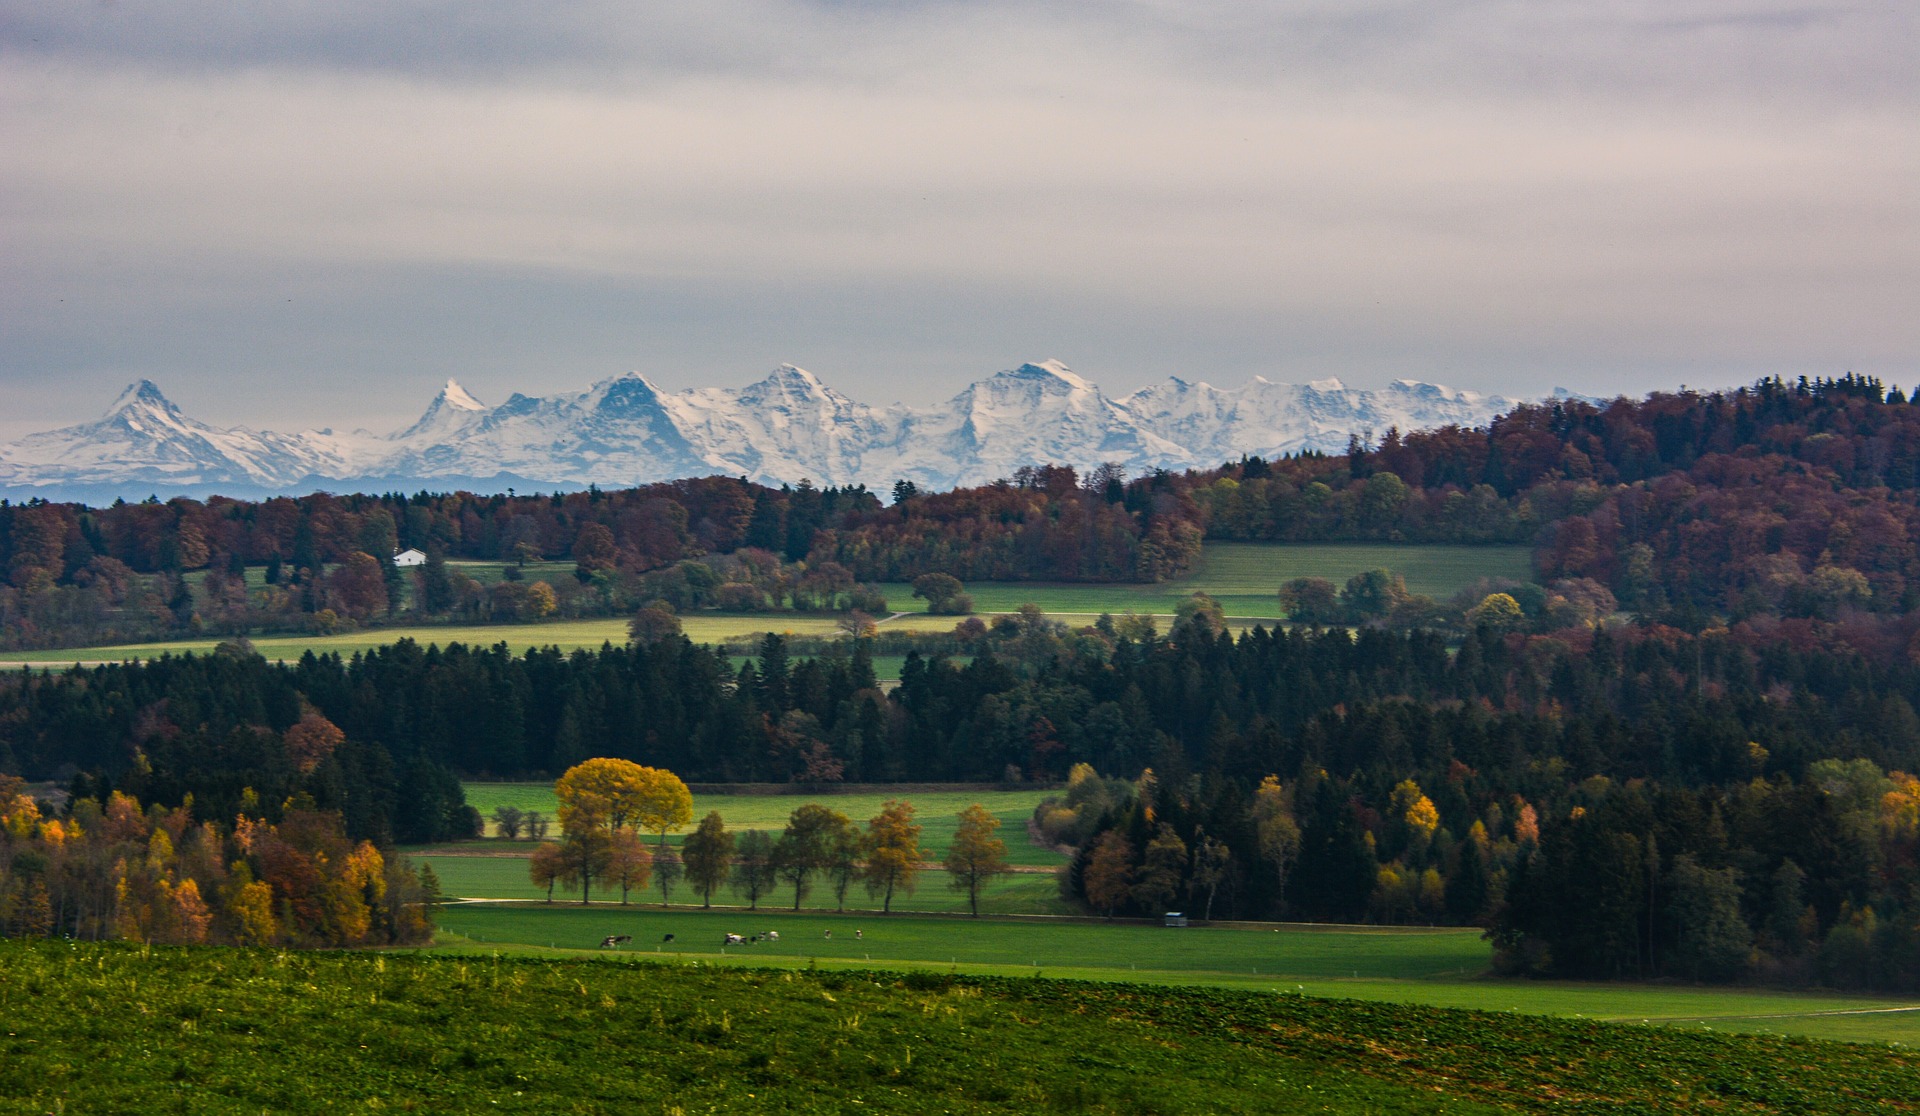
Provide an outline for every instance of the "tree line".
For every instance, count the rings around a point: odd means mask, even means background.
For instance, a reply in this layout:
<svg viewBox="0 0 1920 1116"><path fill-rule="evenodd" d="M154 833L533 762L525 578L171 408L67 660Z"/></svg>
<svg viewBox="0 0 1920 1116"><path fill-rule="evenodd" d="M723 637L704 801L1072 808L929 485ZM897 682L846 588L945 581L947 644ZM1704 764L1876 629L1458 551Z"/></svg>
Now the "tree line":
<svg viewBox="0 0 1920 1116"><path fill-rule="evenodd" d="M692 821L692 797L684 783L672 772L601 756L572 767L555 782L562 838L540 843L529 860L530 877L552 903L555 889L579 887L581 904L590 903L594 884L619 887L623 905L653 882L665 903L682 881L710 908L715 893L730 886L752 909L782 886L791 889L793 910L798 910L818 879L830 888L837 910L844 910L849 890L858 883L889 912L894 897L915 890L922 867L921 832L911 801L888 800L863 829L844 814L816 802L797 807L777 837L762 830L730 831L718 811L709 811L677 850L665 841L666 832ZM975 803L959 814L957 832L943 860L953 888L964 892L975 917L984 887L1008 869L1005 843L994 835L1001 822L983 807ZM641 838L649 831L657 837L651 848ZM520 820L516 813L503 816L509 823Z"/></svg>

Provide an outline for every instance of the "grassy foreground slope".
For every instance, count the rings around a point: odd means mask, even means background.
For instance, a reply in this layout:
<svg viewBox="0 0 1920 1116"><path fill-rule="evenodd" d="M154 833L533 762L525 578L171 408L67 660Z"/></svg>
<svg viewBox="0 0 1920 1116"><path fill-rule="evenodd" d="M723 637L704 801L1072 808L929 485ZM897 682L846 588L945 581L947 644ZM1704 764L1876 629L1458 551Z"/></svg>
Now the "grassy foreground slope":
<svg viewBox="0 0 1920 1116"><path fill-rule="evenodd" d="M625 964L14 943L0 946L0 1112L92 1111L323 1112L386 1110L449 1112L1188 1112L1471 1113L1544 1111L1895 1112L1920 1108L1920 1067L1911 1054L1808 1041L1687 1034L1660 1029L1211 990L924 974L742 970Z"/></svg>

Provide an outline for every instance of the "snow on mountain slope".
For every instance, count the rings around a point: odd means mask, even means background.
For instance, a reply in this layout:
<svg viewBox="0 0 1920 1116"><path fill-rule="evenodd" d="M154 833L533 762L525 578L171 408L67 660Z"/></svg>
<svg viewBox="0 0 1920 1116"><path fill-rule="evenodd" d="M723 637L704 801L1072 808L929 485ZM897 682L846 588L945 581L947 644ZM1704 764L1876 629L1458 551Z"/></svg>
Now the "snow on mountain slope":
<svg viewBox="0 0 1920 1116"><path fill-rule="evenodd" d="M893 430L886 444L875 446L864 463L863 478L876 485L884 478L907 478L924 487L943 488L983 483L1010 475L1023 465L1058 463L1084 467L1107 461L1124 461L1133 473L1160 467L1177 468L1194 463L1184 448L1147 430L1122 407L1056 360L1026 364L972 385L940 407L919 411L902 407L890 412Z"/></svg>
<svg viewBox="0 0 1920 1116"><path fill-rule="evenodd" d="M1027 465L1120 463L1128 472L1210 466L1248 454L1270 456L1307 449L1339 452L1353 433L1484 423L1512 406L1512 401L1405 380L1377 392L1349 388L1334 379L1293 386L1257 378L1237 390L1174 378L1114 400L1059 361L1042 361L995 374L933 407L877 409L841 396L805 370L787 364L744 388L703 388L668 394L637 373L604 380L583 392L534 397L518 394L490 408L450 379L415 423L390 435L323 430L287 435L237 428L225 431L187 418L147 380L130 386L100 420L0 444L0 488L21 496L85 490L91 499L118 485L132 498L163 490L308 491L436 485L621 486L720 472L774 484L807 478L822 486L861 483L883 490L901 477L933 489L989 482Z"/></svg>
<svg viewBox="0 0 1920 1116"><path fill-rule="evenodd" d="M98 421L32 435L0 448L0 486L30 486L56 480L77 483L127 482L138 487L149 485L227 483L279 485L313 474L339 471L346 464L325 442L303 436L254 431L239 427L223 431L188 418L149 380L128 386Z"/></svg>
<svg viewBox="0 0 1920 1116"><path fill-rule="evenodd" d="M1516 405L1511 400L1406 380L1397 381L1380 392L1348 388L1335 378L1299 385L1276 383L1257 377L1239 390L1225 390L1176 378L1138 391L1118 401L1143 427L1189 450L1198 461L1211 464L1249 454L1269 457L1302 450L1343 451L1352 433L1382 435L1391 426L1403 431L1453 424L1480 426Z"/></svg>
<svg viewBox="0 0 1920 1116"><path fill-rule="evenodd" d="M375 461L358 463L361 472L397 476L487 476L501 471L579 488L589 483L618 486L713 472L713 463L684 437L656 387L636 372L599 382L584 392L536 398L516 393L499 406L459 418L460 425L443 437L426 434L395 438L397 451ZM411 431L437 419L450 418L451 404L436 417L435 411L446 397L444 392Z"/></svg>
<svg viewBox="0 0 1920 1116"><path fill-rule="evenodd" d="M691 442L706 447L707 462L719 471L773 485L805 478L834 485L861 474L862 455L886 433L878 411L834 392L810 372L785 363L764 379L739 390L701 387L669 399L680 429Z"/></svg>

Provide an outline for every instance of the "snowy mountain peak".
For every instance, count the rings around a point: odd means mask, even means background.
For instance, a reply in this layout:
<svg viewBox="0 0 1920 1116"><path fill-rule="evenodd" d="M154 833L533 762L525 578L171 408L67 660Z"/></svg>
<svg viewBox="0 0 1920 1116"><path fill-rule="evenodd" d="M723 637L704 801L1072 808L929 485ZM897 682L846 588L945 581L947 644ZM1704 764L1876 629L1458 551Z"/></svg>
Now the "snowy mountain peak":
<svg viewBox="0 0 1920 1116"><path fill-rule="evenodd" d="M1060 464L1086 468L1113 461L1130 473L1210 467L1249 454L1273 456L1307 449L1338 453L1354 432L1484 424L1513 406L1508 400L1407 380L1376 390L1351 389L1336 379L1289 385L1258 377L1234 390L1174 377L1115 399L1056 359L1023 364L978 381L940 405L878 409L838 394L807 370L787 363L742 388L711 386L668 392L634 371L579 390L535 397L518 393L490 408L450 379L414 424L386 437L313 431L295 435L211 427L181 414L149 380L129 385L103 419L0 445L0 492L54 496L84 485L87 499L189 489L245 494L446 485L576 488L622 486L719 473L774 484L810 478L817 484L885 487L903 477L931 490L990 482L1029 465Z"/></svg>
<svg viewBox="0 0 1920 1116"><path fill-rule="evenodd" d="M442 390L433 399L419 420L409 427L393 436L391 440L402 441L442 439L451 434L474 424L489 410L453 379L449 378Z"/></svg>
<svg viewBox="0 0 1920 1116"><path fill-rule="evenodd" d="M482 411L487 408L453 378L449 378L435 402L443 402L447 407L464 411Z"/></svg>
<svg viewBox="0 0 1920 1116"><path fill-rule="evenodd" d="M103 418L111 418L129 409L154 409L170 415L179 415L178 408L167 399L155 383L148 379L142 379L124 389L104 413Z"/></svg>
<svg viewBox="0 0 1920 1116"><path fill-rule="evenodd" d="M637 372L629 372L595 385L588 397L596 409L603 412L630 412L636 410L659 410L661 392L644 376Z"/></svg>
<svg viewBox="0 0 1920 1116"><path fill-rule="evenodd" d="M1071 389L1080 391L1095 390L1091 384L1076 374L1064 363L1055 358L1036 362L1025 363L1015 369L1000 373L1000 377L1039 382L1043 384L1058 382Z"/></svg>
<svg viewBox="0 0 1920 1116"><path fill-rule="evenodd" d="M802 384L814 390L824 389L822 382L811 372L790 363L782 363L770 373L765 382L792 383Z"/></svg>

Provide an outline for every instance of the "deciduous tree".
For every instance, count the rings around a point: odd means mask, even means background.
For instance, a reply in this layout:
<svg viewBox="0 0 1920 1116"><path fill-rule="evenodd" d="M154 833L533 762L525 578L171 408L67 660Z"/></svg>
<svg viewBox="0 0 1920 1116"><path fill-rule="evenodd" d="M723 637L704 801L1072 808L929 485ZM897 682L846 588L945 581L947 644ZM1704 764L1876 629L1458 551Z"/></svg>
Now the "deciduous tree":
<svg viewBox="0 0 1920 1116"><path fill-rule="evenodd" d="M701 894L703 907L710 907L713 893L725 884L731 875L735 851L735 835L726 830L723 819L717 811L710 811L683 844L682 851L686 878L689 884Z"/></svg>
<svg viewBox="0 0 1920 1116"><path fill-rule="evenodd" d="M891 899L897 891L912 892L922 860L918 841L923 828L914 822L914 810L910 801L887 800L880 813L869 821L866 845L867 860L865 876L869 894L883 896L883 912L890 912Z"/></svg>
<svg viewBox="0 0 1920 1116"><path fill-rule="evenodd" d="M981 804L973 803L960 812L958 825L943 863L951 878L950 886L967 894L971 915L978 917L979 896L986 885L1009 870L1005 842L995 835L1001 821Z"/></svg>
<svg viewBox="0 0 1920 1116"><path fill-rule="evenodd" d="M1097 841L1082 877L1084 895L1089 905L1102 912L1110 919L1130 895L1134 866L1134 850L1126 836L1117 829L1104 832Z"/></svg>
<svg viewBox="0 0 1920 1116"><path fill-rule="evenodd" d="M740 835L733 860L733 878L735 889L748 899L751 909L757 909L757 900L769 892L776 882L774 855L774 839L764 831L754 829Z"/></svg>

